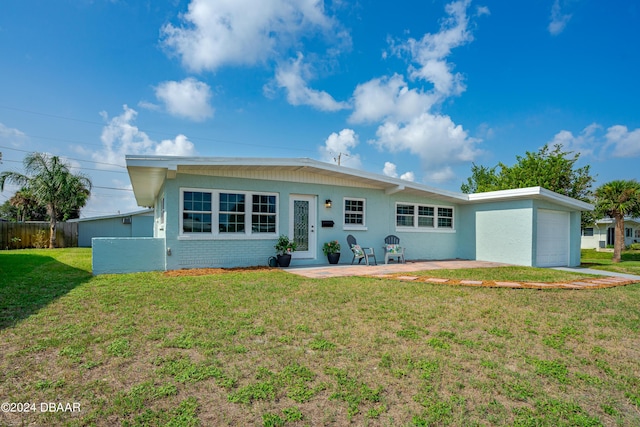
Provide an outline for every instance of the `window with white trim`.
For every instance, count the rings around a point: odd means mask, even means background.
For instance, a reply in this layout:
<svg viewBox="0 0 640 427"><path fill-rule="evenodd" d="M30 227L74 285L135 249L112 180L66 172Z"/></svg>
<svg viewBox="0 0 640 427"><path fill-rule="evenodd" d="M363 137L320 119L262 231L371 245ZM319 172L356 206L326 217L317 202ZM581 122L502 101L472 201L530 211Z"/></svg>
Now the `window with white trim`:
<svg viewBox="0 0 640 427"><path fill-rule="evenodd" d="M242 236L277 236L277 194L269 193L258 193L220 190L200 191L188 189L182 189L182 235L204 235L209 234L221 237Z"/></svg>
<svg viewBox="0 0 640 427"><path fill-rule="evenodd" d="M625 228L625 237L627 237L629 238L633 236L633 229L631 228Z"/></svg>
<svg viewBox="0 0 640 427"><path fill-rule="evenodd" d="M439 229L453 229L454 221L454 215L453 208L449 207L442 207L408 203L396 203L396 229L416 229L420 230Z"/></svg>
<svg viewBox="0 0 640 427"><path fill-rule="evenodd" d="M182 229L183 233L211 233L212 229L212 196L211 192L193 191L183 191L182 222Z"/></svg>
<svg viewBox="0 0 640 427"><path fill-rule="evenodd" d="M253 194L252 197L252 228L251 226L252 233L276 233L276 196L274 195Z"/></svg>
<svg viewBox="0 0 640 427"><path fill-rule="evenodd" d="M453 228L453 208L446 208L440 207L437 209L438 213L438 228Z"/></svg>
<svg viewBox="0 0 640 427"><path fill-rule="evenodd" d="M344 227L365 227L365 215L366 203L365 199L344 198Z"/></svg>
<svg viewBox="0 0 640 427"><path fill-rule="evenodd" d="M588 227L583 229L583 236L587 237L591 237L594 236L594 228L592 227Z"/></svg>
<svg viewBox="0 0 640 427"><path fill-rule="evenodd" d="M218 229L219 233L244 233L245 229L245 194L229 193L224 193L220 192L219 198Z"/></svg>

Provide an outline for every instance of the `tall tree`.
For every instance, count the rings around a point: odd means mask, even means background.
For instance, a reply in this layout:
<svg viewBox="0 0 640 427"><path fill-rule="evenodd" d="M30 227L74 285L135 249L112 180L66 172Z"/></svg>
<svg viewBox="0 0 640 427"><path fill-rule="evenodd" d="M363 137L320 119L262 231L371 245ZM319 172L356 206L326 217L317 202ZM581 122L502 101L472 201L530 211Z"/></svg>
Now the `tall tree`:
<svg viewBox="0 0 640 427"><path fill-rule="evenodd" d="M590 165L575 168L579 157L579 153L565 152L562 146L557 144L551 149L547 144L537 152L526 152L525 156L516 156L516 164L509 166L501 162L497 166L490 168L473 164L471 171L472 175L461 187L462 192L467 193L482 192L539 186L566 196L587 202L591 202L592 196L592 187L594 180L590 173ZM583 212L582 219L583 226L593 221L593 216L588 212Z"/></svg>
<svg viewBox="0 0 640 427"><path fill-rule="evenodd" d="M598 187L595 192L596 202L596 213L602 216L606 216L613 218L615 230L614 247L614 253L612 261L616 263L621 261L621 254L625 246L624 223L625 216L640 216L640 183L634 180L615 180Z"/></svg>
<svg viewBox="0 0 640 427"><path fill-rule="evenodd" d="M472 165L472 176L460 187L464 193L490 191L537 186L580 200L589 200L591 195L591 189L594 179L590 174L590 166L588 165L575 169L575 165L579 158L579 153L564 152L561 145L555 145L552 150L547 144L537 152L526 152L525 156L516 156L516 164L509 166L501 162L493 168Z"/></svg>
<svg viewBox="0 0 640 427"><path fill-rule="evenodd" d="M84 175L71 173L68 165L57 156L49 156L43 153L31 153L26 156L23 162L25 174L8 171L0 174L0 191L4 190L5 181L19 185L28 190L41 205L46 207L50 223L50 233L49 248L55 248L56 226L60 215L71 206L76 206L80 208L85 205L90 193L91 181Z"/></svg>

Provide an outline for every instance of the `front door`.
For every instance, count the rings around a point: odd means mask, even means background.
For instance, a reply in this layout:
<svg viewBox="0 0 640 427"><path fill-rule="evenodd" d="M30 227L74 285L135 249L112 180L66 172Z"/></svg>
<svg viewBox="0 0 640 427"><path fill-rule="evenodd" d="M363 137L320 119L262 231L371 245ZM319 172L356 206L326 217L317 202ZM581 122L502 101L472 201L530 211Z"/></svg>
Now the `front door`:
<svg viewBox="0 0 640 427"><path fill-rule="evenodd" d="M316 222L317 200L316 196L308 195L292 195L290 198L289 236L297 243L297 249L293 254L293 258L300 258L315 259L317 246L316 231Z"/></svg>

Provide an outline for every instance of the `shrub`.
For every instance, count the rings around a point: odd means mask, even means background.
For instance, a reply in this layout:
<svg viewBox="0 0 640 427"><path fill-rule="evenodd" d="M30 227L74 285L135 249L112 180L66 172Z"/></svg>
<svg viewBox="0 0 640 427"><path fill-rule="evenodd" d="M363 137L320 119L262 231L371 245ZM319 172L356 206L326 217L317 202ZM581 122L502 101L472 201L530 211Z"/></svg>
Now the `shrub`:
<svg viewBox="0 0 640 427"><path fill-rule="evenodd" d="M33 244L34 248L39 249L47 248L48 246L48 237L45 230L38 230L33 236Z"/></svg>

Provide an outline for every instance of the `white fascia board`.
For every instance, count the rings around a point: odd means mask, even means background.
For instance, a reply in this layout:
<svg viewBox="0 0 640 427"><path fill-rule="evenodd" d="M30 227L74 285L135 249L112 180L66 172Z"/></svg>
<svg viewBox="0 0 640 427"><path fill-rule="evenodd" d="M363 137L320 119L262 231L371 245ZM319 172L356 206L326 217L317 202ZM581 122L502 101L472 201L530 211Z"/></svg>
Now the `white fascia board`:
<svg viewBox="0 0 640 427"><path fill-rule="evenodd" d="M389 177L356 169L336 165L307 158L254 158L232 157L189 157L146 155L125 155L127 167L141 170L138 168L166 169L167 171L178 170L180 166L242 166L271 167L289 167L303 169L316 170L374 181L387 191L396 192L410 189L430 195L434 195L448 199L453 203L467 202L467 195L434 188L404 180ZM137 188L134 182L134 193Z"/></svg>
<svg viewBox="0 0 640 427"><path fill-rule="evenodd" d="M604 217L606 218L601 218L596 220L595 223L598 224L612 224L614 223L614 219L609 217ZM625 217L624 219L625 225L628 224L633 223L637 225L640 225L640 218L629 217Z"/></svg>
<svg viewBox="0 0 640 427"><path fill-rule="evenodd" d="M154 212L154 210L150 208L145 209L127 213L115 214L111 215L97 216L78 218L69 220L66 222L82 222L107 219L122 218L130 216L147 215Z"/></svg>
<svg viewBox="0 0 640 427"><path fill-rule="evenodd" d="M594 206L588 203L554 192L538 186L539 187L531 187L496 191L479 193L469 194L467 199L471 202L483 202L502 201L527 198L533 198L546 200L581 211L594 211Z"/></svg>

